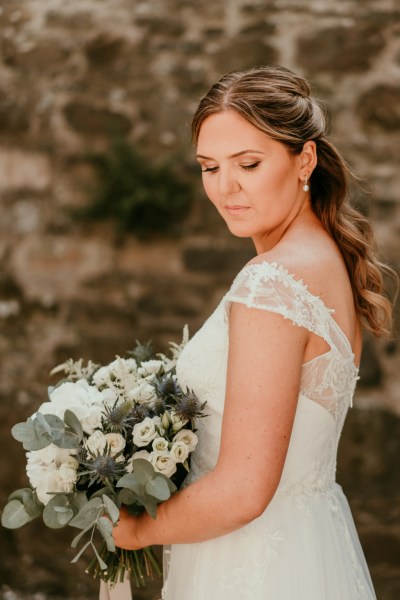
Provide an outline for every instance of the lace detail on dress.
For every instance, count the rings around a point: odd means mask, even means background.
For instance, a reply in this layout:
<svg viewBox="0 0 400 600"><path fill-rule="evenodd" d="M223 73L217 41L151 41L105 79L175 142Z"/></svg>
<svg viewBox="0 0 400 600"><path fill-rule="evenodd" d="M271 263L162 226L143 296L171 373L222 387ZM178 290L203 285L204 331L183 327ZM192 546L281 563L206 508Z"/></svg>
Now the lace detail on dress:
<svg viewBox="0 0 400 600"><path fill-rule="evenodd" d="M282 266L275 263L264 262L247 265L238 275L234 281L226 297L226 301L243 303L250 308L259 308L280 314L298 326L303 327L320 336L332 347L332 341L327 316L334 311L327 308L320 298L310 293L301 279L297 280Z"/></svg>
<svg viewBox="0 0 400 600"><path fill-rule="evenodd" d="M272 565L274 560L278 555L280 543L284 541L284 535L281 530L270 531L260 519L254 521L240 532L242 537L250 538L256 533L260 536L260 526L262 529L262 534L263 546L256 559L243 556L240 566L231 569L221 574L220 585L221 592L227 592L234 589L236 593L240 592L240 597L244 600L252 600L255 594L261 587L267 575L267 569ZM228 594L221 594L221 597L228 597Z"/></svg>

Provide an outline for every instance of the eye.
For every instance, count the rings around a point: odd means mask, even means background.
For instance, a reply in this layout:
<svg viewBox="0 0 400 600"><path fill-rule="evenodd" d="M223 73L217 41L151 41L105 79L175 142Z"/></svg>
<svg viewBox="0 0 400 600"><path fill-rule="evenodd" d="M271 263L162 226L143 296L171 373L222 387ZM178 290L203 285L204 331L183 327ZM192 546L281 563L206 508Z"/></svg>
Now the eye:
<svg viewBox="0 0 400 600"><path fill-rule="evenodd" d="M256 168L260 163L260 161L258 161L256 162L251 164L245 165L241 165L241 168L245 170L252 170Z"/></svg>
<svg viewBox="0 0 400 600"><path fill-rule="evenodd" d="M207 172L214 173L218 170L219 167L210 167L206 168L203 168L202 171L203 173Z"/></svg>

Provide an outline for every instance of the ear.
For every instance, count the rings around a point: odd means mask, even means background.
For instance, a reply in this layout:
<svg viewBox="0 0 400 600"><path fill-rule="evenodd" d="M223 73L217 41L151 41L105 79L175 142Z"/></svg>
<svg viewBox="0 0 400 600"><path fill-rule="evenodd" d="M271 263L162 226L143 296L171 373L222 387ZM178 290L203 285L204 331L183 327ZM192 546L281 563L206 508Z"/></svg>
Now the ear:
<svg viewBox="0 0 400 600"><path fill-rule="evenodd" d="M304 143L303 148L299 156L300 165L299 176L301 180L304 180L305 178L310 179L312 173L317 163L317 152L316 145L314 141L309 140Z"/></svg>

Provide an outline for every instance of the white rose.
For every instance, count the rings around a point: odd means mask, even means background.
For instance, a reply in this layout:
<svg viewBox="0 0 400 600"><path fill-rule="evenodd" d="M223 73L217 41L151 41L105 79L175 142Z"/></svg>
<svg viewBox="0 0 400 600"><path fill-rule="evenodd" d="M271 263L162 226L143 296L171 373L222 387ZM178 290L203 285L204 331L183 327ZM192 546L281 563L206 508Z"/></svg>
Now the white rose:
<svg viewBox="0 0 400 600"><path fill-rule="evenodd" d="M121 434L115 433L109 433L105 435L106 441L110 449L112 457L120 452L124 449L126 444L125 440Z"/></svg>
<svg viewBox="0 0 400 600"><path fill-rule="evenodd" d="M159 374L164 367L163 361L159 360L148 360L150 361L145 361L141 363L141 365L138 369L138 374L142 377L146 377Z"/></svg>
<svg viewBox="0 0 400 600"><path fill-rule="evenodd" d="M165 438L161 437L158 437L153 440L152 445L153 450L160 453L163 452L168 452L168 442Z"/></svg>
<svg viewBox="0 0 400 600"><path fill-rule="evenodd" d="M126 466L126 469L128 473L132 473L133 469L133 464L132 464L135 459L142 459L149 460L150 454L149 452L145 450L141 450L134 453L128 462Z"/></svg>
<svg viewBox="0 0 400 600"><path fill-rule="evenodd" d="M158 435L156 428L156 423L153 418L147 417L140 423L136 424L133 428L133 442L136 446L141 447L146 446L155 439Z"/></svg>
<svg viewBox="0 0 400 600"><path fill-rule="evenodd" d="M152 452L150 455L150 461L156 471L161 473L169 477L173 475L177 471L176 462L170 454L166 454L162 453Z"/></svg>
<svg viewBox="0 0 400 600"><path fill-rule="evenodd" d="M100 427L101 427L101 421L104 410L104 405L102 404L100 405L92 405L89 412L87 416L81 420L82 426L86 433L90 434Z"/></svg>
<svg viewBox="0 0 400 600"><path fill-rule="evenodd" d="M173 442L182 442L188 446L189 452L192 452L196 447L198 443L198 437L193 431L185 429L181 429L173 438Z"/></svg>
<svg viewBox="0 0 400 600"><path fill-rule="evenodd" d="M90 435L85 444L88 450L92 453L97 455L98 454L103 454L107 441L106 437L101 431L97 430Z"/></svg>
<svg viewBox="0 0 400 600"><path fill-rule="evenodd" d="M154 387L145 381L139 381L134 388L130 390L129 394L129 398L141 404L144 403L150 403L156 399L156 393Z"/></svg>
<svg viewBox="0 0 400 600"><path fill-rule="evenodd" d="M178 441L174 442L171 448L170 453L174 460L178 463L183 463L187 459L189 455L189 451L188 447L184 442Z"/></svg>

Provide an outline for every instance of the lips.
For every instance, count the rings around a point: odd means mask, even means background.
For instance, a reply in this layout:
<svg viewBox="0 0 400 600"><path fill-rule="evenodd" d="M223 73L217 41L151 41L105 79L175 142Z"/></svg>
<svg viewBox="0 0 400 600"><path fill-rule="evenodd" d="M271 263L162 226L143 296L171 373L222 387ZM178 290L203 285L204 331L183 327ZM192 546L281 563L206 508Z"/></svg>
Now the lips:
<svg viewBox="0 0 400 600"><path fill-rule="evenodd" d="M240 214L248 210L249 207L245 206L237 205L225 205L225 210L230 214Z"/></svg>

